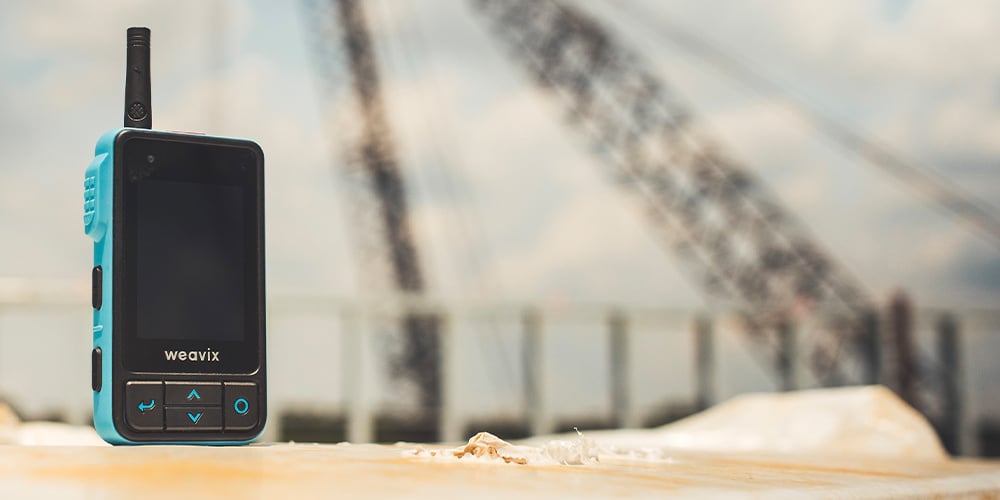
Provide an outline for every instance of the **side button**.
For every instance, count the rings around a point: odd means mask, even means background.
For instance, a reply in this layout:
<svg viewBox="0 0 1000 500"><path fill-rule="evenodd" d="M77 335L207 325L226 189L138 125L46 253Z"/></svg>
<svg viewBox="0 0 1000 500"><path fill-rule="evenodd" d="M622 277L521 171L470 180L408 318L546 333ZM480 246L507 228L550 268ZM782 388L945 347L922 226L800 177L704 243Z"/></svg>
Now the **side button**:
<svg viewBox="0 0 1000 500"><path fill-rule="evenodd" d="M102 351L99 347L92 350L92 390L96 392L100 392L102 388Z"/></svg>
<svg viewBox="0 0 1000 500"><path fill-rule="evenodd" d="M102 296L103 298L102 289L102 266L95 266L92 271L92 304L94 309L100 310L102 306Z"/></svg>

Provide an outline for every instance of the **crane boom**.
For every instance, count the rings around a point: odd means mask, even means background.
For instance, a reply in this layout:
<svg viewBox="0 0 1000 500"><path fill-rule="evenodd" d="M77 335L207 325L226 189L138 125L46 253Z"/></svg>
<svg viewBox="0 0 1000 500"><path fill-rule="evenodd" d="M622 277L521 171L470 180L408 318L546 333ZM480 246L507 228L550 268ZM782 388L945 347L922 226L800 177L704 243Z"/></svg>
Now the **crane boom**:
<svg viewBox="0 0 1000 500"><path fill-rule="evenodd" d="M637 196L658 237L679 256L710 296L732 302L743 310L751 333L762 335L803 312L817 313L822 323L813 334L810 368L822 384L847 383L857 370L846 369L845 361L857 348L858 334L873 303L852 276L836 264L748 170L723 154L717 145L695 129L693 116L667 84L645 67L639 56L617 40L593 18L573 5L552 0L475 0L479 10L490 20L518 63L524 64L536 83L556 97L568 115L573 127L585 133L600 152L611 176L629 193Z"/></svg>

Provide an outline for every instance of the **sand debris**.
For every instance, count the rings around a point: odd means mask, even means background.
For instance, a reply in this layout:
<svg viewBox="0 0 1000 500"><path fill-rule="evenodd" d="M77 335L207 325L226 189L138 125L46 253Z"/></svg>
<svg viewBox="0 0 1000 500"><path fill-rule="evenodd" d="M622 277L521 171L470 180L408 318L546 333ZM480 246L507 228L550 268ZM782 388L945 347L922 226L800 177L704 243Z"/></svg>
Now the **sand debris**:
<svg viewBox="0 0 1000 500"><path fill-rule="evenodd" d="M464 446L448 449L430 449L421 447L403 452L409 456L426 457L442 459L479 460L490 462L502 460L506 464L543 464L580 465L598 462L598 450L595 444L578 432L578 440L552 441L541 447L512 444L488 432L480 432L473 436Z"/></svg>
<svg viewBox="0 0 1000 500"><path fill-rule="evenodd" d="M501 459L506 463L527 464L527 457L503 453L499 450L512 450L514 446L494 435L487 432L481 432L473 436L464 447L457 448L452 451L453 455L458 458L462 458L467 455L471 455L479 458L486 456L492 459Z"/></svg>

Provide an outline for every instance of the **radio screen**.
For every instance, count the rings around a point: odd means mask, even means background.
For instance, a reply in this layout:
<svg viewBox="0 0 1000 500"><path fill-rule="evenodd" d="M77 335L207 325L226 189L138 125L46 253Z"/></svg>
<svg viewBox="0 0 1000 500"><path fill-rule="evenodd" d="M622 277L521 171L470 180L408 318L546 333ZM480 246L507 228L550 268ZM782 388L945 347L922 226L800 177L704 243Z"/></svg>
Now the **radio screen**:
<svg viewBox="0 0 1000 500"><path fill-rule="evenodd" d="M136 275L136 338L159 340L242 341L245 333L246 262L243 195L242 186L156 179L147 177L136 182L136 251L134 255Z"/></svg>

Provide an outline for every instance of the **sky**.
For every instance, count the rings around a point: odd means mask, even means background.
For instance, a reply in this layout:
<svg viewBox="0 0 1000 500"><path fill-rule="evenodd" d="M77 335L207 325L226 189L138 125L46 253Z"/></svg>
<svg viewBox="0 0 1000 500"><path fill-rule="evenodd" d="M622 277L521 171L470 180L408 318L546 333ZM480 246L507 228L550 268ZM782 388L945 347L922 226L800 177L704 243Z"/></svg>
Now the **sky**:
<svg viewBox="0 0 1000 500"><path fill-rule="evenodd" d="M989 202L997 198L996 152L1000 151L997 85L1000 63L991 50L990 1L953 10L943 2L741 2L632 2L580 2L580 6L602 18L674 87L714 137L769 187L825 248L879 300L898 287L910 290L922 304L992 306L1000 295L1000 252L995 244L902 183L827 140L792 104L801 100ZM23 237L7 242L0 277L84 281L86 239L79 239L70 214L77 206L67 165L84 164L97 134L119 123L121 92L121 27L143 23L153 28L154 110L157 127L251 137L268 153L268 218L268 226L269 278L275 291L358 294L342 181L335 175L348 122L334 120L353 105L341 94L325 92L317 55L309 51L317 37L303 3L181 2L169 5L41 1L5 4L0 62L3 141L10 161L0 172L4 176L0 225ZM698 306L704 298L647 228L637 206L615 189L581 137L564 124L561 109L532 83L466 2L374 2L367 6L378 48L395 138L412 199L415 226L433 294L451 298L475 293L492 297ZM660 27L675 25L692 32L781 86L783 93L757 91L672 46ZM347 76L335 59L325 66L341 84Z"/></svg>
<svg viewBox="0 0 1000 500"><path fill-rule="evenodd" d="M1000 4L986 0L963 2L961 9L944 0L820 1L576 1L578 7L598 16L687 102L706 131L757 176L823 247L880 302L900 287L910 292L920 306L935 308L995 308L1000 298L1000 245L939 209L913 189L832 143L794 105L802 101L988 202L994 218L1000 193L1000 53L990 48L1000 45ZM124 29L135 24L152 28L154 127L253 138L266 154L268 287L272 301L295 295L365 296L369 281L357 255L359 227L348 206L349 189L338 174L344 143L355 129L341 61L316 55L315 14L298 2L235 1L111 2L44 0L0 4L0 141L7 159L0 167L0 286L48 285L87 289L92 243L82 234L80 186L97 136L121 123ZM648 228L637 205L615 188L583 138L568 127L559 105L536 87L468 2L454 0L399 2L365 1L384 79L384 94L412 206L413 220L431 295L448 300L618 304L684 308L704 307L706 300ZM777 84L780 90L757 91L671 44L665 33L673 25L695 34Z"/></svg>

